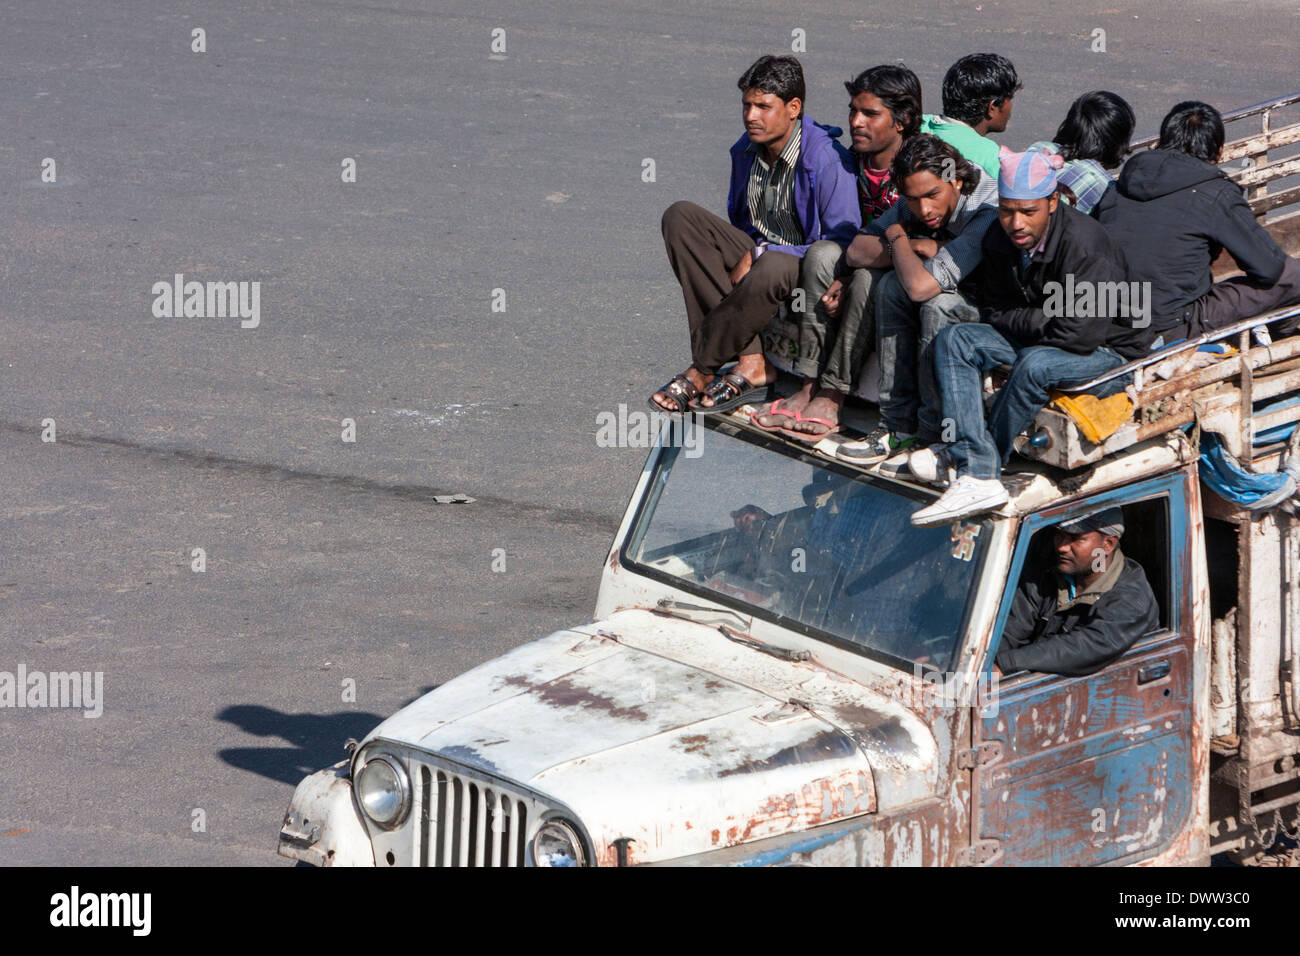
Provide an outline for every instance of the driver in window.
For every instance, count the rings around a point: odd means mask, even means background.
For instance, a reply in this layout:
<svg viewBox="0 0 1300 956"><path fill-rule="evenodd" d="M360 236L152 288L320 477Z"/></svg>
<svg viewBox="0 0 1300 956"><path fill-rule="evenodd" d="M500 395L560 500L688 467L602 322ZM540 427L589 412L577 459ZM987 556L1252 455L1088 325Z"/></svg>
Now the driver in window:
<svg viewBox="0 0 1300 956"><path fill-rule="evenodd" d="M1117 659L1143 635L1158 627L1158 605L1142 567L1121 552L1119 544L1124 528L1121 508L1111 507L1058 525L1055 530L1055 568L1028 568L1014 598L995 661L994 676L1022 669L1069 676L1094 674Z"/></svg>

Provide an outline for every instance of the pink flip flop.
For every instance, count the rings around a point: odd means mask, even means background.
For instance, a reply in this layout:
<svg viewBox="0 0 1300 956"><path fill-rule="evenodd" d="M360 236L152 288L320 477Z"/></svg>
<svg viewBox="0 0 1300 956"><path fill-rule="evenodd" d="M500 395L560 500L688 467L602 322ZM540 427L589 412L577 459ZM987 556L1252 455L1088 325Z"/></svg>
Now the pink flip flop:
<svg viewBox="0 0 1300 956"><path fill-rule="evenodd" d="M816 444L829 435L834 434L840 431L840 424L821 417L813 416L805 416L798 412L794 412L794 420L802 422L809 422L826 426L827 430L820 433L812 433L784 428L778 429L787 436L802 443L812 445Z"/></svg>
<svg viewBox="0 0 1300 956"><path fill-rule="evenodd" d="M791 420L799 420L799 412L782 410L777 407L784 403L784 398L778 398L769 404L766 411L758 411L751 413L750 420L755 426L766 431L783 431L785 426L777 425L764 425L757 420L760 415L780 415Z"/></svg>

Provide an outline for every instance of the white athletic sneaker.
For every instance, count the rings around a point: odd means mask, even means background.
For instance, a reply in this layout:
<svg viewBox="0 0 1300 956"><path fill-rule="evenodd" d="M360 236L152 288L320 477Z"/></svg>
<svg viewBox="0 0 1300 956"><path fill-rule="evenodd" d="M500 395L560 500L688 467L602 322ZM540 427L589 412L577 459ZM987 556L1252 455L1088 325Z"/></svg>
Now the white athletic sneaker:
<svg viewBox="0 0 1300 956"><path fill-rule="evenodd" d="M951 483L953 477L951 473L954 467L946 446L940 443L916 450L909 455L907 461L909 469L915 477L927 483L947 485Z"/></svg>
<svg viewBox="0 0 1300 956"><path fill-rule="evenodd" d="M992 510L1006 503L1010 499L1007 490L998 479L978 479L966 474L956 478L948 490L929 506L914 513L911 517L911 523L918 527L930 527L953 522L972 515Z"/></svg>

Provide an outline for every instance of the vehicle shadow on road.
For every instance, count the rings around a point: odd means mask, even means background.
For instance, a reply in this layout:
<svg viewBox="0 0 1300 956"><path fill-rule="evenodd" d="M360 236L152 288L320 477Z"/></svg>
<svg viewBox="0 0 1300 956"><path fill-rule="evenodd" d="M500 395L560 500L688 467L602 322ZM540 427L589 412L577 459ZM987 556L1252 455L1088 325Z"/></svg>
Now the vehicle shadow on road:
<svg viewBox="0 0 1300 956"><path fill-rule="evenodd" d="M295 785L308 774L330 766L347 757L344 744L348 738L360 739L384 719L381 715L357 711L338 712L333 714L287 713L261 705L246 704L227 707L216 714L217 719L234 725L245 732L262 737L277 737L289 742L290 746L226 748L217 755L229 765L284 783Z"/></svg>

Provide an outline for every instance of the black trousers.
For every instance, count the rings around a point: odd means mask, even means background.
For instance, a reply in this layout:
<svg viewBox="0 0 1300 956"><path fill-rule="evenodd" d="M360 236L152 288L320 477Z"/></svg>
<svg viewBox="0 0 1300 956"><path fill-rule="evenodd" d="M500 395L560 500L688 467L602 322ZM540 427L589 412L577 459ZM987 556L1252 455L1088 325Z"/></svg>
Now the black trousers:
<svg viewBox="0 0 1300 956"><path fill-rule="evenodd" d="M1210 290L1193 304L1191 335L1196 335L1202 332L1215 330L1262 313L1300 303L1300 261L1288 255L1281 277L1272 285L1263 285L1243 276L1238 276L1213 284ZM1295 329L1295 323L1287 323L1291 327L1280 330L1283 335Z"/></svg>

